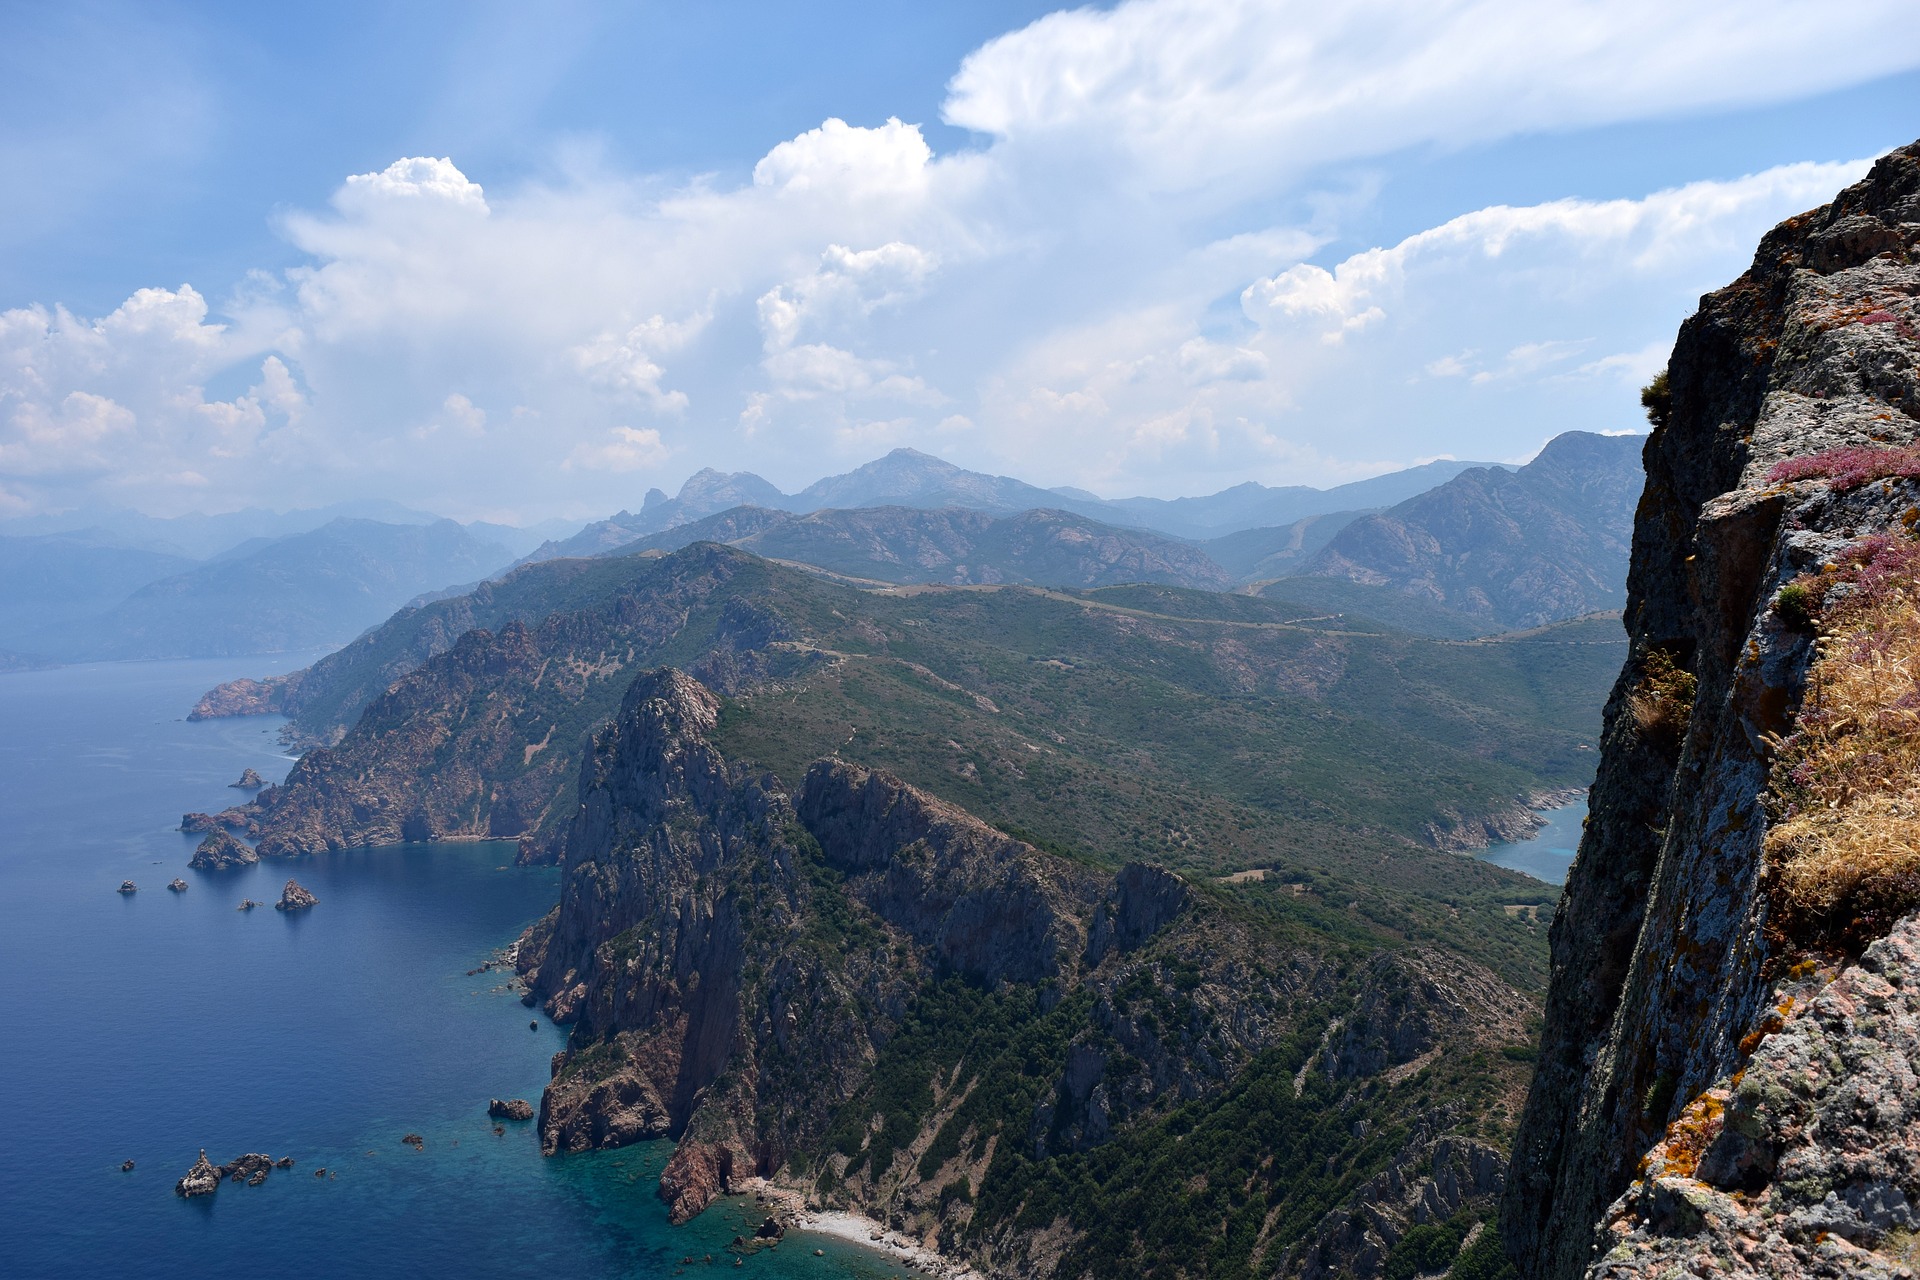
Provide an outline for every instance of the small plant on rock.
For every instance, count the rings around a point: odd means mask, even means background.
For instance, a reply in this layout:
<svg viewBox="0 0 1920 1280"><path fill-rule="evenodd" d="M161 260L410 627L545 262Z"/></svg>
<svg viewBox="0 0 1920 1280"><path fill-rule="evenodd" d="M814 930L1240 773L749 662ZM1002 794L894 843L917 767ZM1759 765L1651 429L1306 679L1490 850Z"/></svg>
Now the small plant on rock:
<svg viewBox="0 0 1920 1280"><path fill-rule="evenodd" d="M1675 654L1671 650L1661 648L1650 651L1644 663L1641 676L1629 698L1628 709L1643 736L1674 741L1684 737L1698 685L1695 676L1679 664Z"/></svg>

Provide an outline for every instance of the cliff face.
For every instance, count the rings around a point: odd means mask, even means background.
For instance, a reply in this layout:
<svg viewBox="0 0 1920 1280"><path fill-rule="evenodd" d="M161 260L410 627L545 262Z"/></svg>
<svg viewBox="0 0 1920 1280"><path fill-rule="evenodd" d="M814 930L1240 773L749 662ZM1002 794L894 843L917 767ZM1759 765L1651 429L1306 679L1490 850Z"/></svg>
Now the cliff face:
<svg viewBox="0 0 1920 1280"><path fill-rule="evenodd" d="M1519 1068L1487 1068L1487 1046L1519 1043L1530 1002L1485 969L1434 948L1356 955L1233 911L1167 870L1133 863L1113 874L1040 850L880 771L830 759L814 763L797 789L728 761L711 743L721 704L700 682L669 668L640 675L584 763L565 845L561 905L523 938L519 959L533 997L574 1028L541 1103L540 1129L548 1153L597 1149L663 1135L679 1140L658 1189L680 1222L750 1175L770 1177L818 1203L856 1207L1002 1275L1095 1274L1160 1247L1140 1221L1087 1221L1084 1209L1051 1206L1059 1162L1113 1143L1150 1150L1174 1108L1232 1104L1257 1109L1269 1127L1247 1169L1280 1145L1270 1191L1228 1182L1251 1216L1238 1248L1292 1274L1373 1273L1411 1227L1487 1205L1500 1184L1494 1150L1458 1132L1491 1104L1434 1078L1449 1050L1502 1107L1516 1106ZM1212 1137L1184 1148L1203 1181L1219 1159ZM1254 1141L1236 1121L1214 1117L1235 1143ZM1177 1223L1180 1248L1211 1247ZM1297 1162L1336 1172L1298 1179Z"/></svg>
<svg viewBox="0 0 1920 1280"><path fill-rule="evenodd" d="M1920 436L1916 294L1920 294L1920 145L1891 154L1830 205L1785 222L1763 240L1751 269L1684 322L1669 365L1670 410L1645 446L1647 485L1636 519L1627 613L1631 652L1609 703L1589 826L1552 929L1553 972L1538 1070L1516 1143L1502 1222L1508 1241L1530 1277L1666 1267L1705 1251L1729 1267L1848 1270L1832 1238L1880 1248L1917 1191L1911 1171L1875 1176L1858 1161L1814 1158L1822 1144L1897 1141L1896 1108L1854 1119L1858 1135L1841 1141L1811 1118L1874 1056L1846 1038L1882 1039L1853 990L1874 986L1860 968L1920 979L1898 947L1856 961L1783 921L1768 834L1782 812L1774 753L1806 724L1801 708L1815 641L1800 599L1809 576L1910 537L1920 491L1900 449ZM1739 1190L1773 1261L1747 1254L1729 1215L1701 1211ZM1779 1062L1797 1036L1826 1076L1785 1088ZM1812 970L1835 982L1818 1000L1804 982ZM1857 483L1848 466L1886 478Z"/></svg>

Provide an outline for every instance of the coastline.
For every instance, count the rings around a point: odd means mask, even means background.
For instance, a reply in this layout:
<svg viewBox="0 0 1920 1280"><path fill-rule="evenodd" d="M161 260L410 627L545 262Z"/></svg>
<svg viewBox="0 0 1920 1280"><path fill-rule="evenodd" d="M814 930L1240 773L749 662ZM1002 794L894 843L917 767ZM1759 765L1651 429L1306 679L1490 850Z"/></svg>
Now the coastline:
<svg viewBox="0 0 1920 1280"><path fill-rule="evenodd" d="M870 1217L851 1210L809 1208L800 1194L757 1177L738 1182L739 1192L750 1195L789 1224L789 1232L825 1236L857 1245L940 1280L984 1280L981 1274L965 1263L942 1254Z"/></svg>

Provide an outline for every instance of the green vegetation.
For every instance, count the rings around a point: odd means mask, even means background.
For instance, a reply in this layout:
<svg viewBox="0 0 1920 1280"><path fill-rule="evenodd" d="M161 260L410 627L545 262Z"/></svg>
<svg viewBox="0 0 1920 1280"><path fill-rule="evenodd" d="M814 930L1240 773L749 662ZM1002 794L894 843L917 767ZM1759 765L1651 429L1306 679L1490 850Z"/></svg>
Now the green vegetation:
<svg viewBox="0 0 1920 1280"><path fill-rule="evenodd" d="M1671 415L1672 399L1667 369L1663 369L1640 391L1640 400L1649 422L1655 429L1665 428Z"/></svg>

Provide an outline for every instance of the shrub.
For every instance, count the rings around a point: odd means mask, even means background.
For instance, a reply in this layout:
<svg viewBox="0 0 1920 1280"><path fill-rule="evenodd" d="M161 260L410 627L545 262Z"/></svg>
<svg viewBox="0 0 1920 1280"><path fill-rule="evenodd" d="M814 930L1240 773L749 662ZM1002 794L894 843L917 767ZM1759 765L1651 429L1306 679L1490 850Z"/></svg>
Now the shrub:
<svg viewBox="0 0 1920 1280"><path fill-rule="evenodd" d="M1889 448L1848 446L1784 460L1770 468L1765 479L1770 485L1810 479L1825 479L1835 491L1847 491L1884 478L1911 478L1920 475L1920 446Z"/></svg>
<svg viewBox="0 0 1920 1280"><path fill-rule="evenodd" d="M1628 700L1628 709L1641 733L1647 737L1676 740L1683 736L1688 725L1697 687L1695 675L1680 666L1672 650L1661 648L1650 651L1644 663L1641 676Z"/></svg>
<svg viewBox="0 0 1920 1280"><path fill-rule="evenodd" d="M1820 598L1807 581L1797 579L1783 586L1776 595L1774 602L1775 612L1786 626L1795 630L1809 631L1814 628Z"/></svg>
<svg viewBox="0 0 1920 1280"><path fill-rule="evenodd" d="M1667 370L1663 369L1640 391L1640 401L1651 425L1657 429L1666 427L1671 413L1671 397Z"/></svg>

